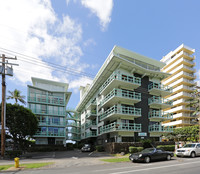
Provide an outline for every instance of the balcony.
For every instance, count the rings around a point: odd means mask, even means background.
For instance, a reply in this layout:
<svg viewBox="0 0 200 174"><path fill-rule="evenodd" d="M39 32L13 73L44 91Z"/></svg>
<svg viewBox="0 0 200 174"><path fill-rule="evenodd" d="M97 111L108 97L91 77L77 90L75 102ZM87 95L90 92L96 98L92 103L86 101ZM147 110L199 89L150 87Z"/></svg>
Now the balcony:
<svg viewBox="0 0 200 174"><path fill-rule="evenodd" d="M76 114L74 115L69 114L71 113L66 112L66 120L69 120L80 121L80 116Z"/></svg>
<svg viewBox="0 0 200 174"><path fill-rule="evenodd" d="M96 131L90 131L85 133L85 138L96 137L97 135Z"/></svg>
<svg viewBox="0 0 200 174"><path fill-rule="evenodd" d="M34 109L31 109L34 114L47 115L52 115L61 116L65 116L65 112L63 111L49 110L45 110L33 108Z"/></svg>
<svg viewBox="0 0 200 174"><path fill-rule="evenodd" d="M181 85L195 86L196 84L193 80L189 80L184 78L181 78L177 80L169 85L171 87L175 88Z"/></svg>
<svg viewBox="0 0 200 174"><path fill-rule="evenodd" d="M85 117L87 118L85 119L89 119L96 118L97 114L97 112L95 111L89 111L87 112Z"/></svg>
<svg viewBox="0 0 200 174"><path fill-rule="evenodd" d="M42 97L30 97L29 95L28 100L28 102L32 103L36 103L47 104L58 105L65 106L64 99L62 98L56 98L58 97L52 98L47 98L46 96Z"/></svg>
<svg viewBox="0 0 200 174"><path fill-rule="evenodd" d="M171 126L176 127L189 126L193 124L188 120L178 120L176 121L172 121L168 123L164 123L163 126Z"/></svg>
<svg viewBox="0 0 200 174"><path fill-rule="evenodd" d="M114 88L110 93L106 95L101 103L102 108L104 106L110 106L108 107L115 105L113 104L117 104L120 100L120 103L127 104L131 104L136 103L141 101L141 93L136 92L123 89L116 89Z"/></svg>
<svg viewBox="0 0 200 174"><path fill-rule="evenodd" d="M96 98L92 99L91 99L86 106L86 109L92 109L96 108L97 103L96 102Z"/></svg>
<svg viewBox="0 0 200 174"><path fill-rule="evenodd" d="M152 83L148 85L148 89L150 94L153 95L158 95L163 97L171 94L172 90L172 88L167 86L162 85L158 83L152 82Z"/></svg>
<svg viewBox="0 0 200 174"><path fill-rule="evenodd" d="M64 131L62 132L55 132L41 131L37 131L35 135L33 136L36 137L65 137L65 135Z"/></svg>
<svg viewBox="0 0 200 174"><path fill-rule="evenodd" d="M70 137L69 135L65 138L68 140L76 141L80 141L81 140L80 136L71 135Z"/></svg>
<svg viewBox="0 0 200 174"><path fill-rule="evenodd" d="M81 133L80 130L80 129L73 128L69 129L69 127L66 131L68 132L66 133L79 134Z"/></svg>
<svg viewBox="0 0 200 174"><path fill-rule="evenodd" d="M80 127L80 124L75 122L67 122L66 125L68 127Z"/></svg>
<svg viewBox="0 0 200 174"><path fill-rule="evenodd" d="M91 129L97 129L97 126L96 121L92 121L92 120L88 122L87 122L85 126L86 129L90 128Z"/></svg>
<svg viewBox="0 0 200 174"><path fill-rule="evenodd" d="M66 123L65 125L65 122L53 122L55 123L48 121L39 121L39 126L52 126L61 127L65 127Z"/></svg>
<svg viewBox="0 0 200 174"><path fill-rule="evenodd" d="M114 106L110 108L101 114L99 115L100 119L100 121L106 120L108 119L112 119L110 118L114 119L114 118L116 119L120 117L122 117L124 119L128 119L141 117L141 108L135 108L131 106L127 107L129 106L120 106L114 105Z"/></svg>
<svg viewBox="0 0 200 174"><path fill-rule="evenodd" d="M141 124L131 123L123 123L113 122L113 123L100 127L100 134L108 133L113 132L117 132L121 131L126 132L141 132Z"/></svg>
<svg viewBox="0 0 200 174"><path fill-rule="evenodd" d="M182 112L193 112L193 111L190 107L182 106L179 106L172 108L166 111L167 112L171 113Z"/></svg>
<svg viewBox="0 0 200 174"><path fill-rule="evenodd" d="M149 125L149 132L152 133L168 133L173 132L173 127L168 127L170 126L165 127L160 125L154 125L156 124L152 125Z"/></svg>
<svg viewBox="0 0 200 174"><path fill-rule="evenodd" d="M166 113L159 110L153 110L148 113L150 121L158 121L159 122L168 120L173 119L173 114L169 113Z"/></svg>
<svg viewBox="0 0 200 174"><path fill-rule="evenodd" d="M193 96L189 93L185 92L180 92L178 93L177 93L169 97L168 96L168 100L177 100L182 98L187 99L193 98L191 97Z"/></svg>
<svg viewBox="0 0 200 174"><path fill-rule="evenodd" d="M156 96L152 96L154 97L149 98L148 102L151 109L152 108L161 109L165 109L171 107L173 103L172 101Z"/></svg>
<svg viewBox="0 0 200 174"><path fill-rule="evenodd" d="M104 83L100 88L99 91L101 92L99 93L104 95L111 91L114 88L120 86L122 88L130 89L131 90L139 87L140 85L141 87L141 78L125 74L120 74L116 72L114 72Z"/></svg>

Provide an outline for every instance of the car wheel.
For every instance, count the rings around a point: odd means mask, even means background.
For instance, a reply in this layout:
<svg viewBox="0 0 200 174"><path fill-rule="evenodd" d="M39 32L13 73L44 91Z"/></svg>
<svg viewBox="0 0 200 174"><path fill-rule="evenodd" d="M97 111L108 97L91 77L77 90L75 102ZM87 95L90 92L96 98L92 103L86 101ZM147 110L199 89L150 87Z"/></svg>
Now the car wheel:
<svg viewBox="0 0 200 174"><path fill-rule="evenodd" d="M167 155L167 159L168 161L171 160L171 155Z"/></svg>
<svg viewBox="0 0 200 174"><path fill-rule="evenodd" d="M149 163L151 159L150 158L148 155L147 157L145 157L144 161L146 162L144 163Z"/></svg>
<svg viewBox="0 0 200 174"><path fill-rule="evenodd" d="M195 152L191 152L190 156L193 158L196 156Z"/></svg>

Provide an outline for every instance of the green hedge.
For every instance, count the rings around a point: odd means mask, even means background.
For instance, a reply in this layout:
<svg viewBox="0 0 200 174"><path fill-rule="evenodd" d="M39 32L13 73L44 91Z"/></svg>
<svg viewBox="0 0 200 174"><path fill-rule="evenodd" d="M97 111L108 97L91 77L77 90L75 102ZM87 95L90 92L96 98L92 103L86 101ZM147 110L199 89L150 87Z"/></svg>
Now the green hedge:
<svg viewBox="0 0 200 174"><path fill-rule="evenodd" d="M143 149L143 147L138 147L130 146L129 148L129 152L132 153L141 152Z"/></svg>
<svg viewBox="0 0 200 174"><path fill-rule="evenodd" d="M5 152L6 156L8 156L11 160L11 158L20 157L22 155L22 151L20 150L14 150L12 151L7 151Z"/></svg>
<svg viewBox="0 0 200 174"><path fill-rule="evenodd" d="M175 149L175 145L161 145L157 146L157 148L161 148L166 151L174 151Z"/></svg>

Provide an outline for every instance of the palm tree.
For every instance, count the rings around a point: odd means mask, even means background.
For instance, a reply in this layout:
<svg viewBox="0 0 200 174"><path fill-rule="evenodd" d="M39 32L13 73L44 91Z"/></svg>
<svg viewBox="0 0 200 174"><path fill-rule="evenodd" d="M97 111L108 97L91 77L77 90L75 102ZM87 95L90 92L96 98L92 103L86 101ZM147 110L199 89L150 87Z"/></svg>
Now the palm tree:
<svg viewBox="0 0 200 174"><path fill-rule="evenodd" d="M8 91L10 94L11 95L6 98L9 99L14 99L16 104L18 104L18 101L24 104L26 104L25 99L24 101L25 97L26 96L21 95L21 91L20 91L16 89L12 92L10 91Z"/></svg>
<svg viewBox="0 0 200 174"><path fill-rule="evenodd" d="M194 108L193 116L194 115L196 115L199 122L199 143L200 141L200 90L199 92L200 87L199 86L195 86L196 89L195 90L192 94L192 98L187 101L191 102L187 105L187 107L191 107Z"/></svg>

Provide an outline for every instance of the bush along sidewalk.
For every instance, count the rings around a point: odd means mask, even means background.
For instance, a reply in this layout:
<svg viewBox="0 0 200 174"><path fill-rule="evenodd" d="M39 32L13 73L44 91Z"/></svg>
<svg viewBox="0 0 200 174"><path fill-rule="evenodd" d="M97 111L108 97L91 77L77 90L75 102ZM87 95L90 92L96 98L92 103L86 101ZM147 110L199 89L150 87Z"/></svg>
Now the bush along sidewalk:
<svg viewBox="0 0 200 174"><path fill-rule="evenodd" d="M129 148L129 152L132 153L140 152L145 148L141 147L138 147L130 146Z"/></svg>

